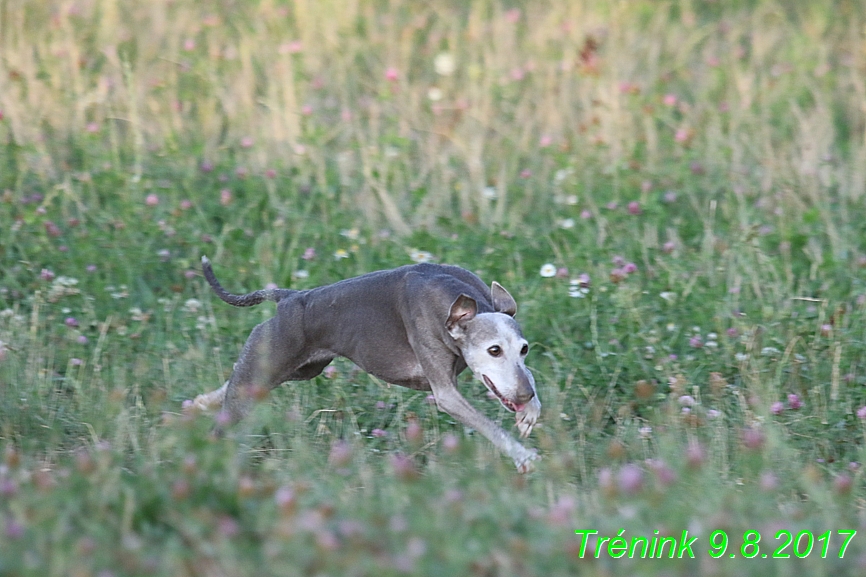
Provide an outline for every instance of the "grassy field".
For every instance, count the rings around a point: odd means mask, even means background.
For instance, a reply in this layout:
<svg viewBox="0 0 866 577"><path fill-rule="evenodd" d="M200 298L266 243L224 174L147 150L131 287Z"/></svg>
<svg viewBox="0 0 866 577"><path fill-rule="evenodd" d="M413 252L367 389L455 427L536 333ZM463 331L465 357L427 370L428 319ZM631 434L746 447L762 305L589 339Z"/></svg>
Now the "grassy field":
<svg viewBox="0 0 866 577"><path fill-rule="evenodd" d="M866 557L866 5L858 1L498 1L327 0L261 1L3 0L0 11L0 576L498 575L863 575ZM301 289L420 260L457 264L504 285L516 298L544 411L528 443L543 456L534 473L522 475L484 439L439 412L426 394L386 385L339 359L315 381L283 385L224 439L211 438L212 417L183 414L182 401L221 386L251 328L274 313L272 304L239 311L213 298L198 269L201 254L209 255L224 286L237 293L275 284ZM514 433L513 417L465 374L460 387L469 401ZM668 536L677 546L655 551L651 540Z"/></svg>

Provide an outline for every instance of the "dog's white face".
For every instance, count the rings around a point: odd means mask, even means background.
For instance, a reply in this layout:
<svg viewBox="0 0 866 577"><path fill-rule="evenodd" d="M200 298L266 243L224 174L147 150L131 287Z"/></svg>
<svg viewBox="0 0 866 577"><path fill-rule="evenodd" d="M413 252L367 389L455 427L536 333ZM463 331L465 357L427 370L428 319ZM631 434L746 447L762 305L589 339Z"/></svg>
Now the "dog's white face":
<svg viewBox="0 0 866 577"><path fill-rule="evenodd" d="M473 372L509 411L517 413L517 425L522 437L528 436L539 416L541 405L536 392L534 378L525 365L524 361L529 349L527 340L523 336L517 323L513 318L516 311L516 303L509 293L497 283L493 283L491 294L496 313L477 313L477 302L463 294L452 304L446 328L459 347L466 363Z"/></svg>
<svg viewBox="0 0 866 577"><path fill-rule="evenodd" d="M465 361L476 377L493 393L506 409L512 412L522 412L536 394L533 376L527 369L524 362L529 349L528 343L521 333L515 320L504 313L482 313L465 323L462 338L459 342Z"/></svg>

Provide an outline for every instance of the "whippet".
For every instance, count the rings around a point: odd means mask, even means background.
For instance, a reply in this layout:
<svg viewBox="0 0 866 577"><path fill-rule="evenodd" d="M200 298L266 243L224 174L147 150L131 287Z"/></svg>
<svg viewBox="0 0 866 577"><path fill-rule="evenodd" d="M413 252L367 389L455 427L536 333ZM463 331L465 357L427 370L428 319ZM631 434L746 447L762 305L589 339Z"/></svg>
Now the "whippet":
<svg viewBox="0 0 866 577"><path fill-rule="evenodd" d="M207 257L202 257L203 274L216 294L226 303L243 308L271 300L277 303L277 315L253 328L228 381L219 389L199 396L184 406L207 410L221 406L230 424L243 418L255 398L285 382L315 378L336 356L347 357L365 371L391 384L432 392L439 409L482 434L502 452L511 457L520 472L528 471L538 456L469 404L457 389L457 376L468 366L508 411L516 413L516 423L521 437L528 437L539 416L541 407L533 377L524 364L529 347L515 319L516 301L497 281L489 288L475 275L461 267L424 263L375 272L309 290L265 289L242 295L229 294L218 282Z"/></svg>

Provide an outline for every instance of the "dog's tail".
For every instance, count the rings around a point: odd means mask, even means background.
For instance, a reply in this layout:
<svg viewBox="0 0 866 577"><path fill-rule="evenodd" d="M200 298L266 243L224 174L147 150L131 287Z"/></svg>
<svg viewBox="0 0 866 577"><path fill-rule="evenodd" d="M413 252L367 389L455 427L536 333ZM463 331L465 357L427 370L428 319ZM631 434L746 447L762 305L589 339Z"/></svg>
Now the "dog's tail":
<svg viewBox="0 0 866 577"><path fill-rule="evenodd" d="M265 301L269 301L278 302L296 291L289 289L267 289L254 291L243 295L238 295L230 293L224 289L214 275L210 261L206 256L202 256L202 268L204 276L218 297L225 302L236 307L244 307L257 305Z"/></svg>

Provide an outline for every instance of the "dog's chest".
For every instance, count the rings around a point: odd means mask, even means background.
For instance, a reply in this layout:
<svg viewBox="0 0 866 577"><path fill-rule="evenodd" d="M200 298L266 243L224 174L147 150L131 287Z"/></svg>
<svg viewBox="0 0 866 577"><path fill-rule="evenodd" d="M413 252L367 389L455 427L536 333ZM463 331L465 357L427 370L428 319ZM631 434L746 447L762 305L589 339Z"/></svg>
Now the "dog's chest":
<svg viewBox="0 0 866 577"><path fill-rule="evenodd" d="M375 362L368 366L361 366L364 370L389 383L419 390L430 390L429 382L420 364L415 356L399 356L393 355L388 357L388 362L384 363Z"/></svg>

